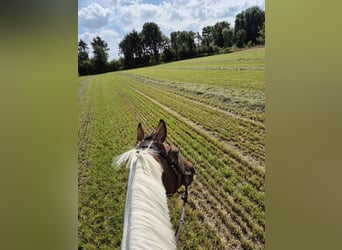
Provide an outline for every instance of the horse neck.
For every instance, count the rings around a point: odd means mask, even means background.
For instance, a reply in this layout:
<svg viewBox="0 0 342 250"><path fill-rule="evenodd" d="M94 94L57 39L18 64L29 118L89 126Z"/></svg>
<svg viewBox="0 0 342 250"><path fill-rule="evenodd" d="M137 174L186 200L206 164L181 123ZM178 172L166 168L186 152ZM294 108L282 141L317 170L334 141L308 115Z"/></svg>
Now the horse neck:
<svg viewBox="0 0 342 250"><path fill-rule="evenodd" d="M162 180L162 167L153 157L148 151L144 150L134 153L129 163L130 171L126 200L124 222L124 229L121 249L176 249L174 234L170 220L165 189Z"/></svg>

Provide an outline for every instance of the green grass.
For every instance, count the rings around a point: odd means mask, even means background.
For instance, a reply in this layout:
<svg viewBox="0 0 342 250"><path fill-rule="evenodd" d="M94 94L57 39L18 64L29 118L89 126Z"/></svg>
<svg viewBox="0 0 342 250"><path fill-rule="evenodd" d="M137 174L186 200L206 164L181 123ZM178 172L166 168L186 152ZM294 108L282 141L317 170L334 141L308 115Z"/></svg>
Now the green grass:
<svg viewBox="0 0 342 250"><path fill-rule="evenodd" d="M146 132L151 132L160 119L164 119L168 127L168 140L179 147L183 155L196 166L196 177L190 189L189 206L186 210L186 219L177 249L264 249L265 237L265 178L264 73L264 49L251 49L230 54L220 55L175 62L158 66L79 78L79 249L119 249L121 238L128 171L124 168L116 169L111 164L112 158L134 146L137 123L142 122ZM168 199L172 223L178 226L182 203L178 194Z"/></svg>
<svg viewBox="0 0 342 250"><path fill-rule="evenodd" d="M243 51L230 54L226 54L175 62L158 66L124 71L123 74L130 77L140 83L145 83L150 87L161 89L169 93L181 95L191 99L196 100L209 105L255 121L264 122L265 100L264 58L264 49L253 49L251 50Z"/></svg>

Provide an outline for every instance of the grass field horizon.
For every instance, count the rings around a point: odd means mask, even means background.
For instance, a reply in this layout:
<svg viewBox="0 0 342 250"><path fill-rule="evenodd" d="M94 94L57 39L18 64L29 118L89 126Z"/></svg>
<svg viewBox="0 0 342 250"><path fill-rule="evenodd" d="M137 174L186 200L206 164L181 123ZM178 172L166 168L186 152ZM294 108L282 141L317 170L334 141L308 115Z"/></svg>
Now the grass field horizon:
<svg viewBox="0 0 342 250"><path fill-rule="evenodd" d="M79 164L78 168L79 202L79 249L119 249L121 241L124 209L128 176L128 170L123 168L117 169L111 165L112 158L134 147L137 124L142 123L146 133L152 132L159 120L164 119L168 128L168 141L179 147L182 154L195 165L196 171L195 179L189 190L189 205L186 210L186 219L178 245L178 249L264 249L265 243L265 77L264 73L265 61L265 48L254 48L237 52L185 60L149 67L115 72L92 76L79 77L78 87L79 93ZM182 205L181 195L176 195L168 199L172 224L177 227Z"/></svg>

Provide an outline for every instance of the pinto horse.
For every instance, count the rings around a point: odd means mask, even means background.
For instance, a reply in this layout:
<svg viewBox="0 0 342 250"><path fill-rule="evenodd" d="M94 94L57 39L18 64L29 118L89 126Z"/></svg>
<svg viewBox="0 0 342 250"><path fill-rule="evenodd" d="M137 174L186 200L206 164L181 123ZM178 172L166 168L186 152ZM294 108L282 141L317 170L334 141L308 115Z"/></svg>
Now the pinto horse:
<svg viewBox="0 0 342 250"><path fill-rule="evenodd" d="M178 190L181 185L189 185L192 181L194 170L193 165L182 157L177 147L166 142L167 132L165 121L160 120L159 124L156 129L151 135L145 136L141 124L138 125L136 148L128 151L120 155L114 159L114 164L118 166L125 162L130 170L128 184L125 208L123 235L121 246L121 250L130 249L176 249L176 241L172 225L170 220L169 211L167 203L167 195L172 195ZM190 181L187 177L191 177Z"/></svg>

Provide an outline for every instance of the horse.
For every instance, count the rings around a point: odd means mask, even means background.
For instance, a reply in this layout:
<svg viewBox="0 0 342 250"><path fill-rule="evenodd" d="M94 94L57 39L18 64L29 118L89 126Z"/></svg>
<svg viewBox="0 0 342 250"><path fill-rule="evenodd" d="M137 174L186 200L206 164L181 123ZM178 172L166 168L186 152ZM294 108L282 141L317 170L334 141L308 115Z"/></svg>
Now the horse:
<svg viewBox="0 0 342 250"><path fill-rule="evenodd" d="M145 136L141 123L138 124L137 134L136 147L114 158L113 163L118 166L127 161L126 167L130 169L129 175L124 218L123 235L121 245L121 250L132 249L176 249L176 239L170 219L167 201L167 196L173 195L183 185L190 185L192 181L195 172L193 164L183 158L176 146L170 144L166 141L167 133L166 123L161 119L155 131L150 135Z"/></svg>

